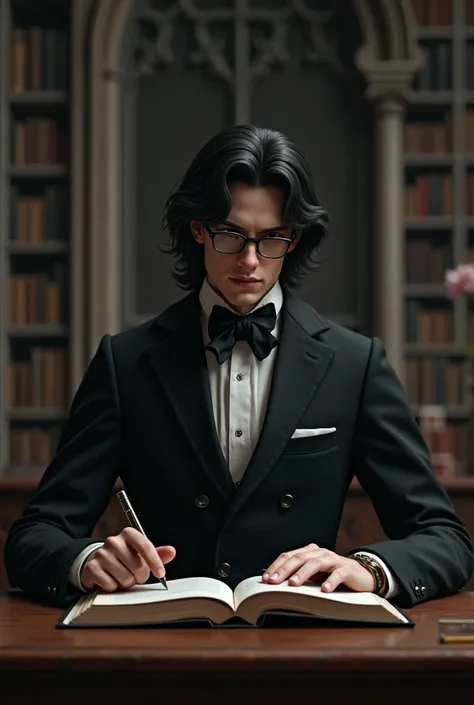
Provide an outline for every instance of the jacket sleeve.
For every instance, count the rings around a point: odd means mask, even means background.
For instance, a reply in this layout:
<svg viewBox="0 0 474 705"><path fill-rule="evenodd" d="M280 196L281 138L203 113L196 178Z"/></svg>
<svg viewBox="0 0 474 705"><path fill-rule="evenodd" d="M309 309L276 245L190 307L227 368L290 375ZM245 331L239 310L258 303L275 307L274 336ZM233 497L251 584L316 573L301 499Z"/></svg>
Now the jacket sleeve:
<svg viewBox="0 0 474 705"><path fill-rule="evenodd" d="M66 604L74 589L68 581L69 570L77 555L88 545L98 540L89 537L96 523L106 508L115 482L120 474L121 436L119 398L110 336L106 335L102 340L73 399L68 420L63 429L55 455L46 470L34 495L21 516L11 526L5 545L4 557L8 577L12 587L19 587L31 596L58 606Z"/></svg>
<svg viewBox="0 0 474 705"><path fill-rule="evenodd" d="M360 404L353 447L353 463L354 473L370 497L383 529L389 540L355 548L352 552L366 550L380 556L391 570L400 589L393 602L408 607L425 600L452 594L466 585L474 570L474 545L466 528L455 512L448 495L434 473L429 452L411 410L404 389L387 359L381 341L375 338L372 343Z"/></svg>

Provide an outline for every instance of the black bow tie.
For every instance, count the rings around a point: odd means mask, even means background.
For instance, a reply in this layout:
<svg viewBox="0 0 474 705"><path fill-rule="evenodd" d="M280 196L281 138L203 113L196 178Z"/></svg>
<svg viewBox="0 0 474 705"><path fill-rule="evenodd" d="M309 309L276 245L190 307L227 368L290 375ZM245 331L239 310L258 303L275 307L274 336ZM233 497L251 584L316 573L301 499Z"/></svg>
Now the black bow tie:
<svg viewBox="0 0 474 705"><path fill-rule="evenodd" d="M213 308L209 318L208 331L211 342L204 348L213 352L219 364L223 363L230 355L235 344L239 340L246 340L253 352L256 358L260 361L267 357L278 342L271 332L275 326L276 318L276 312L274 303L270 303L246 315L239 315L226 308L216 305Z"/></svg>

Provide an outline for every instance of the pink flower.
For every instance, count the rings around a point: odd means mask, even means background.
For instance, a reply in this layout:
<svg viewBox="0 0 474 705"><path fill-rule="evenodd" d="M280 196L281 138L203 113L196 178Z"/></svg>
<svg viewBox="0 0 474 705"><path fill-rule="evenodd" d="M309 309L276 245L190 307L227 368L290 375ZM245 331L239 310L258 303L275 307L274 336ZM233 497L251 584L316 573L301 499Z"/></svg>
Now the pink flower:
<svg viewBox="0 0 474 705"><path fill-rule="evenodd" d="M474 292L474 265L460 265L454 269L448 269L445 274L445 284L448 296L453 299L464 293L470 293Z"/></svg>

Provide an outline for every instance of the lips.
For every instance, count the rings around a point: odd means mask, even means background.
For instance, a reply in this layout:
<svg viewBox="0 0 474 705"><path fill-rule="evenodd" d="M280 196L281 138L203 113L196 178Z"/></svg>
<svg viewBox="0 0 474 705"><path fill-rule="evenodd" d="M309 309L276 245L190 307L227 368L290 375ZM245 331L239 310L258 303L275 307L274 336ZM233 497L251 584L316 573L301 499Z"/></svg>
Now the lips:
<svg viewBox="0 0 474 705"><path fill-rule="evenodd" d="M258 283L262 280L252 278L238 277L231 277L230 279L237 282L244 283Z"/></svg>

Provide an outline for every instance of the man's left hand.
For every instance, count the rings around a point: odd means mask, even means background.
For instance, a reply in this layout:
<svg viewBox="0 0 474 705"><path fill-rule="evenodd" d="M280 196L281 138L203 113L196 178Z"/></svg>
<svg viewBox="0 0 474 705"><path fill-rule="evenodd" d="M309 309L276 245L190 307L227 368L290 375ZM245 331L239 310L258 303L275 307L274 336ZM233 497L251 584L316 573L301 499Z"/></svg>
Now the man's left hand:
<svg viewBox="0 0 474 705"><path fill-rule="evenodd" d="M350 589L359 592L373 592L375 588L375 581L370 571L351 558L341 556L333 552L318 546L313 543L302 548L283 553L268 567L261 580L270 584L278 584L288 579L290 584L294 586L302 585L306 581L317 576L321 577L326 576L321 588L326 592L332 592L338 585L343 584Z"/></svg>

